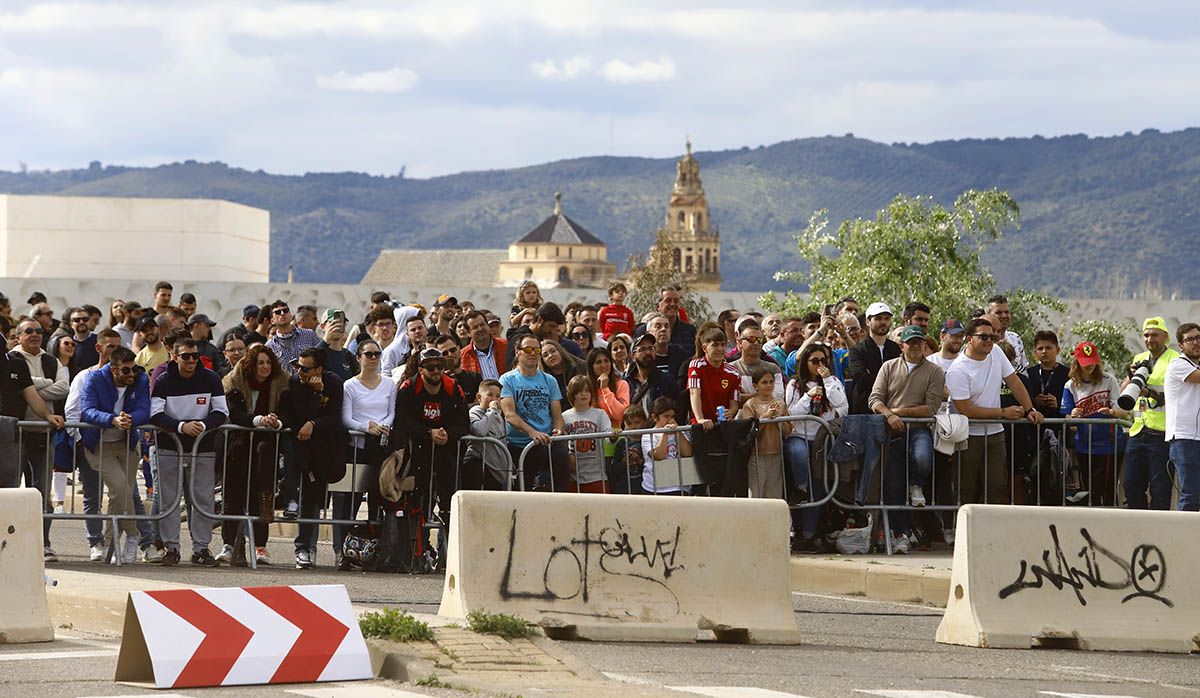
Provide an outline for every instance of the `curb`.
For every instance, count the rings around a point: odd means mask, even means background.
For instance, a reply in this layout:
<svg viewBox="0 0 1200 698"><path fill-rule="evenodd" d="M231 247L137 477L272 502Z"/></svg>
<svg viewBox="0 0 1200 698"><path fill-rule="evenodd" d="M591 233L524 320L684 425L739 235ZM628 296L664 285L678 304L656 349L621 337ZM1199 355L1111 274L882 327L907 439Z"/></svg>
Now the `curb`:
<svg viewBox="0 0 1200 698"><path fill-rule="evenodd" d="M937 607L946 607L950 592L950 569L920 569L907 565L899 565L876 561L844 558L821 558L793 557L790 562L790 588L794 592L857 596L883 601L919 603Z"/></svg>
<svg viewBox="0 0 1200 698"><path fill-rule="evenodd" d="M47 587L46 595L52 622L55 628L70 627L93 633L118 637L123 633L126 605L129 592L193 588L189 585L132 577L58 569L46 572L59 583L54 587Z"/></svg>

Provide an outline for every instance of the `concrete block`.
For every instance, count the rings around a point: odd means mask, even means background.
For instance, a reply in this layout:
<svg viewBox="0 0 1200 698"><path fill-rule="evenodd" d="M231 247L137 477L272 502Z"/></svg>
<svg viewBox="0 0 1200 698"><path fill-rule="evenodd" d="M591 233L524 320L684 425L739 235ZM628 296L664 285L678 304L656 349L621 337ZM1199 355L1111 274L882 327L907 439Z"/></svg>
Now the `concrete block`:
<svg viewBox="0 0 1200 698"><path fill-rule="evenodd" d="M0 589L4 590L0 597L0 643L24 643L53 641L54 637L46 596L45 577L42 544L42 497L37 490L30 488L0 489Z"/></svg>

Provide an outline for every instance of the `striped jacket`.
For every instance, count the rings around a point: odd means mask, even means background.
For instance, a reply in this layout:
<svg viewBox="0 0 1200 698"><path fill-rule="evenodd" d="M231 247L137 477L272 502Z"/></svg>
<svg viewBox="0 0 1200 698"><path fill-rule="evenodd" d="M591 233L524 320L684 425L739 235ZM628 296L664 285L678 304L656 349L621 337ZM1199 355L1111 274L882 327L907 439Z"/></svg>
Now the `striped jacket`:
<svg viewBox="0 0 1200 698"><path fill-rule="evenodd" d="M189 378L180 377L177 364L171 361L165 373L155 381L151 390L150 422L154 425L177 434L185 451L191 451L195 439L180 432L181 424L191 421L204 422L206 432L227 423L229 412L221 380L215 372L198 365L195 374ZM212 435L201 440L198 452L212 452L216 439Z"/></svg>

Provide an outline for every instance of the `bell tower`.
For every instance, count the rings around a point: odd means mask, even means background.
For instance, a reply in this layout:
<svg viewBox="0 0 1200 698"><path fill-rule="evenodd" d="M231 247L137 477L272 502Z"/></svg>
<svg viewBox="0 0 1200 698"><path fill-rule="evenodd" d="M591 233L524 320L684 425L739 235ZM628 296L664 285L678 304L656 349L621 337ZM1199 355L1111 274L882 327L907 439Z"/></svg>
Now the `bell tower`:
<svg viewBox="0 0 1200 698"><path fill-rule="evenodd" d="M661 230L671 245L674 268L684 274L692 287L697 290L719 290L721 282L720 269L720 242L718 229L711 221L705 193L701 180L699 163L692 155L692 145L689 138L686 143L686 153L677 163L677 175L669 201L664 226Z"/></svg>

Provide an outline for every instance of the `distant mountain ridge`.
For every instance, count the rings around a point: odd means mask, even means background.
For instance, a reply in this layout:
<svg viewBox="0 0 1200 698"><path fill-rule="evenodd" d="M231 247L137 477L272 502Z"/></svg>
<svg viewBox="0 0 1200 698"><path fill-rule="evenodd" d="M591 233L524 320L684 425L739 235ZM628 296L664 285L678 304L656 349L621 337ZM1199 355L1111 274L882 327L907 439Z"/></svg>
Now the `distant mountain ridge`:
<svg viewBox="0 0 1200 698"><path fill-rule="evenodd" d="M756 148L696 153L714 221L721 230L725 290L783 289L772 273L800 267L793 239L815 210L827 208L833 225L848 217L872 216L897 194L928 195L947 205L964 189L997 187L1013 193L1021 207L1024 226L995 245L985 257L1002 287L1023 286L1075 297L1109 297L1126 282L1136 288L1146 279L1184 297L1200 297L1200 127L1165 134L1154 130L1114 137L1075 136L964 140L888 145L848 136L799 139ZM609 244L609 259L622 268L629 253L645 251L662 221L675 172L675 158L583 157L515 169L471 172L426 179L347 173L314 173L292 177L191 161L148 168L92 165L86 169L21 173L0 171L0 193L219 198L268 209L272 220L271 277L281 281L292 264L297 279L316 282L358 282L382 248L501 248L530 230L551 213L554 191L562 191L564 211Z"/></svg>

